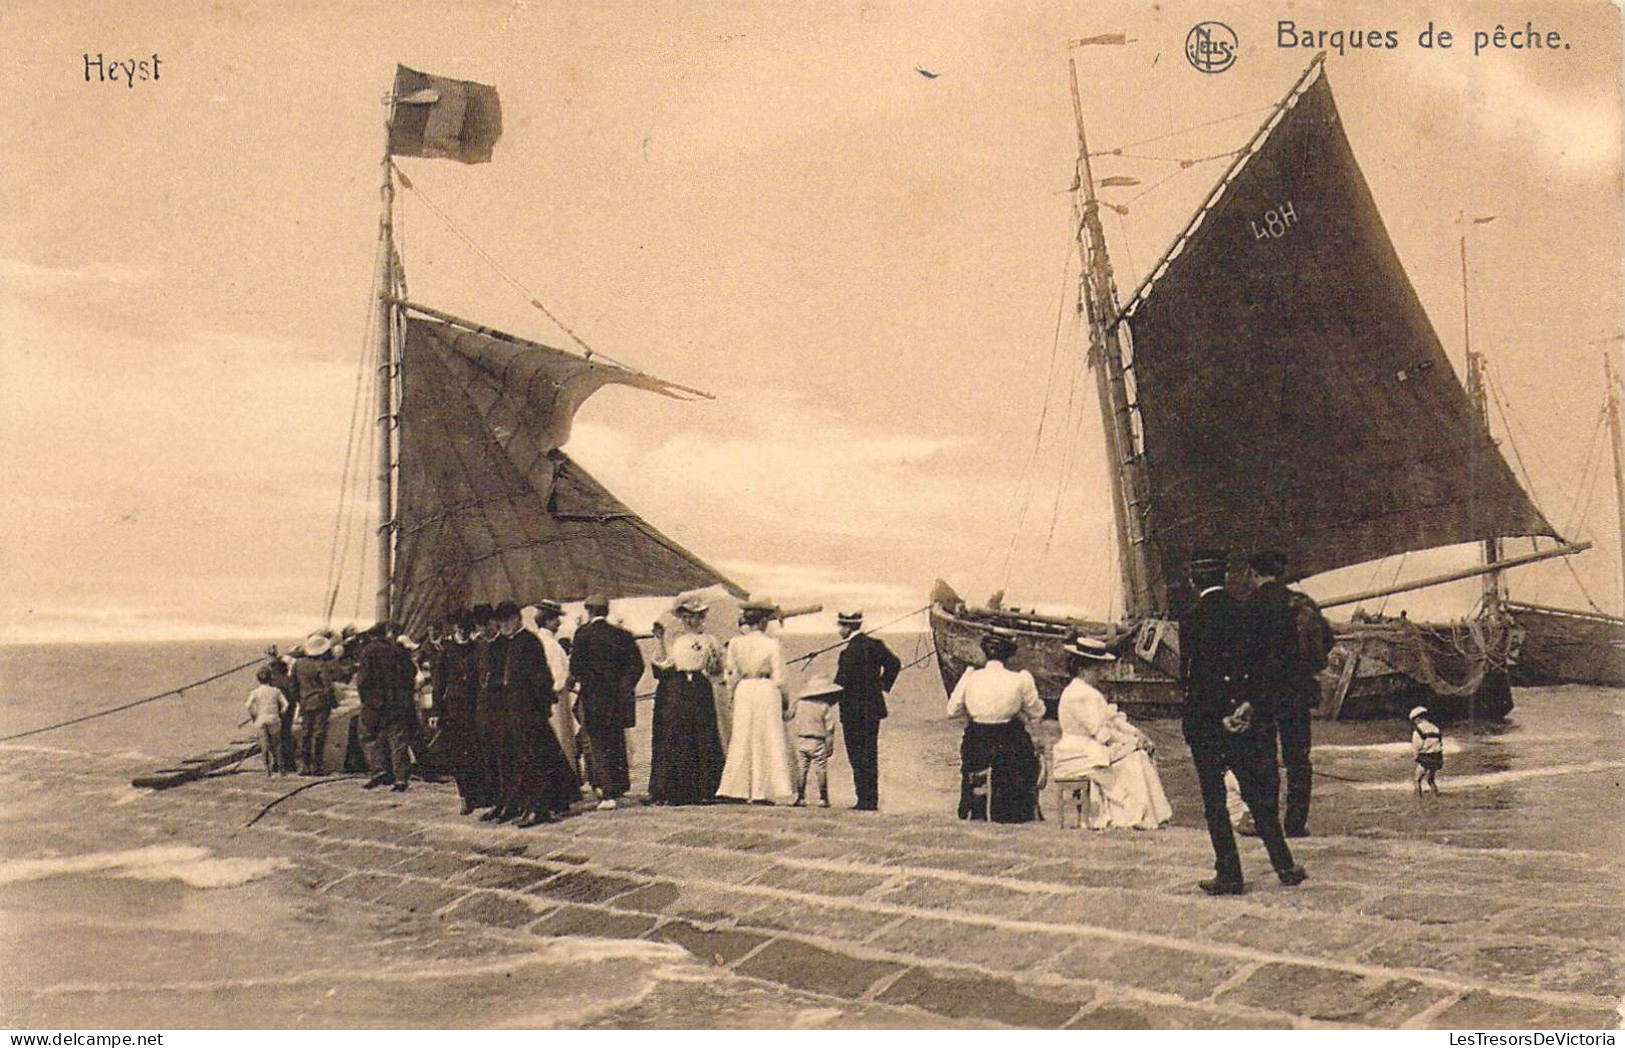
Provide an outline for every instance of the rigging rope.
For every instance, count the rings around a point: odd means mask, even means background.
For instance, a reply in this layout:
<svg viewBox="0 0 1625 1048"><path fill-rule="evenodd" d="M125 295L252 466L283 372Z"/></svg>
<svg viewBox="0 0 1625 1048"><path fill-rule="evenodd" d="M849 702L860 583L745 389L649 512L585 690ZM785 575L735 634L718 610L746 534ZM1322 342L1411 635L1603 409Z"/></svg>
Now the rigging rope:
<svg viewBox="0 0 1625 1048"><path fill-rule="evenodd" d="M344 527L348 506L361 401L369 362L372 356L371 336L379 303L374 297L366 313L356 377L352 397L352 405L338 503L336 508L327 577L323 589L326 599L323 617L324 627L330 627L333 612L342 583L344 559L341 555L341 537L347 555L348 539Z"/></svg>
<svg viewBox="0 0 1625 1048"><path fill-rule="evenodd" d="M445 225L486 263L498 276L526 298L528 304L539 310L589 357L597 356L609 363L631 370L635 369L593 349L569 326L543 303L532 290L507 270L486 250L458 225L396 166L391 162L404 187L418 197Z"/></svg>
<svg viewBox="0 0 1625 1048"><path fill-rule="evenodd" d="M189 690L234 674L265 661L262 656L204 678L137 700L49 725L0 737L0 744L81 723L140 706L173 695L179 695Z"/></svg>
<svg viewBox="0 0 1625 1048"><path fill-rule="evenodd" d="M1120 154L1124 150L1131 149L1243 117L1272 110L1277 107L1272 104L1218 118L1153 136L1107 150L1089 153L1090 157L1114 155Z"/></svg>
<svg viewBox="0 0 1625 1048"><path fill-rule="evenodd" d="M1129 199L1129 204L1137 201L1160 188L1168 182L1200 164L1219 159L1237 156L1242 150L1237 150L1227 153L1218 154L1186 163L1182 162L1179 168Z"/></svg>

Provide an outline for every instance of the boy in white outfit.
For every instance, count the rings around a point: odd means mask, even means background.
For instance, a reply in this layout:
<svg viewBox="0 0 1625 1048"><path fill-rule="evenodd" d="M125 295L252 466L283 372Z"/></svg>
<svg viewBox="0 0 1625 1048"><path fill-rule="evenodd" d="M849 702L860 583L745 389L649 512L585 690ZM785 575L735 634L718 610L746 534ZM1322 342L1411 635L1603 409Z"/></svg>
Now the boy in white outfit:
<svg viewBox="0 0 1625 1048"><path fill-rule="evenodd" d="M1413 726L1412 746L1416 763L1415 776L1415 790L1418 801L1422 797L1424 779L1434 798L1440 794L1434 777L1443 765L1442 731L1427 718L1428 710L1420 705L1410 711L1409 718Z"/></svg>
<svg viewBox="0 0 1625 1048"><path fill-rule="evenodd" d="M287 699L280 689L270 684L272 670L267 666L260 669L257 675L258 685L249 694L246 704L246 711L258 730L267 778L278 772L287 773L280 760L281 738L281 717L288 707Z"/></svg>
<svg viewBox="0 0 1625 1048"><path fill-rule="evenodd" d="M830 807L828 788L828 762L833 750L835 729L839 719L839 700L844 690L825 677L814 677L797 696L792 714L797 762L796 798L792 806L805 806L809 772L815 773L822 807Z"/></svg>

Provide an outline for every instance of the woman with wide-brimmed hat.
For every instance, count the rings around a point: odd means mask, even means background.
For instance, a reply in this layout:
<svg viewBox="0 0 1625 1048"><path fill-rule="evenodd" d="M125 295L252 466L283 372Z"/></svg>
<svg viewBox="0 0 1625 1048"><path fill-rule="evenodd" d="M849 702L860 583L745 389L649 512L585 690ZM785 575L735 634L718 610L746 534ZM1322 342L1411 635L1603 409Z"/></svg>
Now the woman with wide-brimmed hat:
<svg viewBox="0 0 1625 1048"><path fill-rule="evenodd" d="M725 759L717 722L714 679L722 674L723 650L716 638L703 630L708 607L704 599L689 597L676 603L672 611L679 625L670 633L658 622L654 630L660 649L650 666L657 681L653 715L648 803L678 805L709 803L715 799L722 777Z"/></svg>
<svg viewBox="0 0 1625 1048"><path fill-rule="evenodd" d="M1096 678L1116 658L1104 642L1081 636L1065 646L1075 676L1062 693L1057 713L1062 733L1052 752L1054 778L1091 781L1089 827L1096 830L1115 828L1154 829L1171 819L1172 813L1153 760L1154 743L1093 685Z"/></svg>
<svg viewBox="0 0 1625 1048"><path fill-rule="evenodd" d="M788 799L793 795L788 742L784 718L787 706L785 665L779 641L765 634L766 626L776 616L777 608L768 601L752 600L741 606L741 625L745 631L728 643L724 659L724 672L733 689L733 721L724 769L717 796L763 803Z"/></svg>
<svg viewBox="0 0 1625 1048"><path fill-rule="evenodd" d="M986 661L984 667L967 670L955 687L947 704L947 716L968 719L961 744L961 794L958 811L961 819L988 819L1003 823L1025 823L1038 818L1038 788L1041 764L1025 724L1040 721L1045 710L1034 680L1029 671L1009 669L1006 664L1018 651L1014 640L1001 634L987 633L980 642ZM984 808L978 792L991 791Z"/></svg>

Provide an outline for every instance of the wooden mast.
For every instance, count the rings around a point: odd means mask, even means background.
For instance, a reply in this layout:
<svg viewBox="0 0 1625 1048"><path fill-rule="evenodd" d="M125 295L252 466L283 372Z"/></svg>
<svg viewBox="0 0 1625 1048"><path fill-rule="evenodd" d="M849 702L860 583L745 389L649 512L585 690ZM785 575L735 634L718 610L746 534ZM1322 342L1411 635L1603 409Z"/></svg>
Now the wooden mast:
<svg viewBox="0 0 1625 1048"><path fill-rule="evenodd" d="M395 296L395 253L392 218L394 191L386 124L386 142L381 167L381 211L372 303L376 318L374 333L376 352L376 422L378 505L377 552L377 589L375 597L375 617L378 622L391 619L394 521L393 508L393 461L392 442L394 426L393 389L395 375L392 319L396 308L391 301ZM390 100L390 112L393 116L394 96Z"/></svg>
<svg viewBox="0 0 1625 1048"><path fill-rule="evenodd" d="M1111 469L1112 501L1126 620L1133 621L1159 613L1167 595L1142 523L1146 493L1144 461L1135 444L1132 405L1129 400L1117 314L1116 288L1099 215L1081 106L1075 60L1069 59L1070 84L1079 148L1073 208L1075 229L1082 261L1078 310L1086 314L1090 335L1089 364L1095 375Z"/></svg>
<svg viewBox="0 0 1625 1048"><path fill-rule="evenodd" d="M1621 425L1620 378L1614 367L1612 356L1605 352L1604 361L1607 397L1606 402L1607 417L1611 435L1611 447L1613 454L1614 476L1619 515L1621 564L1625 567L1625 428ZM1622 570L1621 583L1625 588L1625 570ZM1621 612L1625 615L1625 604Z"/></svg>
<svg viewBox="0 0 1625 1048"><path fill-rule="evenodd" d="M1481 439L1487 443L1493 443L1484 375L1484 357L1472 349L1470 337L1470 310L1468 294L1468 272L1465 215L1461 219L1460 253L1463 296L1463 334L1467 373L1467 391L1481 431ZM1482 592L1483 614L1493 616L1499 613L1505 596L1504 578L1498 569L1482 575ZM1492 536L1482 540L1483 565L1494 565L1501 560L1500 537ZM1470 455L1469 470L1474 482L1474 499L1476 504L1476 482L1480 472L1481 459L1487 450L1482 443Z"/></svg>

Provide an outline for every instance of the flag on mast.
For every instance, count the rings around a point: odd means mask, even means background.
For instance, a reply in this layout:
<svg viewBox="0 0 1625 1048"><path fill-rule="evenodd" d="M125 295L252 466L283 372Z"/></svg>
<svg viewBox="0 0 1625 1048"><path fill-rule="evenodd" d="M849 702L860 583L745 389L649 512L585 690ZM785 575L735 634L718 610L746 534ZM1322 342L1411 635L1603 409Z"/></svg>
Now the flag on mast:
<svg viewBox="0 0 1625 1048"><path fill-rule="evenodd" d="M414 156L452 159L467 164L488 163L501 132L501 110L496 88L487 85L426 74L398 65L391 99L393 103L389 129L389 154L396 156Z"/></svg>

